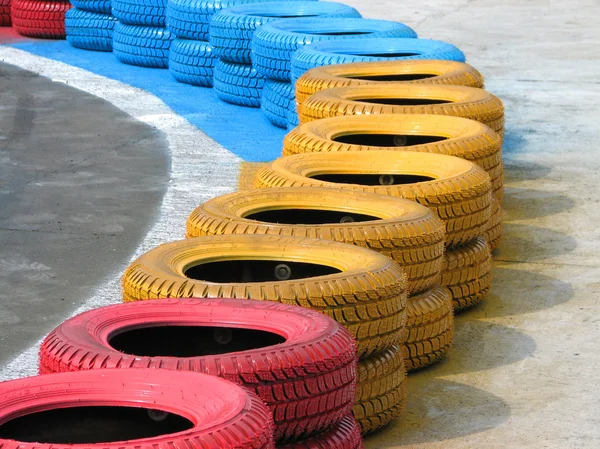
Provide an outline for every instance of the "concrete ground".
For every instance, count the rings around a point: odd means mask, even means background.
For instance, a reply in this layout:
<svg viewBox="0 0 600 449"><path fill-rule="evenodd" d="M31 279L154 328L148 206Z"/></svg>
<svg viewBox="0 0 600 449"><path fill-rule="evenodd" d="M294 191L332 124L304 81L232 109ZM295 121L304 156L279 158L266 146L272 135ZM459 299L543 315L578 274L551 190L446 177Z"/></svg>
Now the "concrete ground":
<svg viewBox="0 0 600 449"><path fill-rule="evenodd" d="M552 1L430 0L399 5L396 0L344 0L361 11L364 16L403 21L417 29L421 37L451 41L465 51L469 61L486 76L486 87L504 100L507 111L506 159L505 239L495 258L493 293L481 307L457 317L455 345L447 360L434 367L410 376L408 406L404 416L379 433L366 439L367 449L400 448L600 448L599 398L600 356L596 349L600 336L597 297L600 292L600 240L597 185L600 162L594 151L599 140L598 81L600 28L596 24L600 9L597 0ZM153 227L142 248L179 232L160 233L155 230L174 221L164 218L174 211L180 221L186 208L208 195L235 188L228 182L235 169L211 180L210 191L171 203L171 185ZM24 366L36 354L33 348L6 366L0 376L30 373ZM25 322L11 329L25 340L43 336L43 328ZM171 179L176 189L186 178L186 168L178 164L174 145L169 145L173 159ZM107 290L113 294L118 285L113 278ZM94 297L106 295L99 285ZM204 141L196 147L205 149L212 143ZM10 292L19 293L18 284ZM0 77L3 92L6 81Z"/></svg>

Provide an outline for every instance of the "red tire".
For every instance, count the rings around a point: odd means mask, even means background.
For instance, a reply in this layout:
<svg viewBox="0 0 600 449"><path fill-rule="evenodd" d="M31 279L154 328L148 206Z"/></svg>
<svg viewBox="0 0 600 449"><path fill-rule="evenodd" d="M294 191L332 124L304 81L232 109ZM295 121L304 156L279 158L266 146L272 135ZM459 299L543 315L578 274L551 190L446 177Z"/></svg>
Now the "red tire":
<svg viewBox="0 0 600 449"><path fill-rule="evenodd" d="M167 300L128 303L101 308L84 313L64 322L45 339L40 352L40 373L88 370L108 367L123 368L162 368L193 371L219 376L247 386L256 392L271 409L276 423L275 435L277 440L304 438L324 430L341 421L352 409L356 390L357 374L356 347L351 336L342 326L321 313L308 309L271 302L227 299L186 300ZM200 350L210 349L213 340L223 343L209 354L194 356ZM267 343L248 349L248 344L256 341ZM200 346L187 346L196 340ZM223 338L228 331L229 340Z"/></svg>
<svg viewBox="0 0 600 449"><path fill-rule="evenodd" d="M10 26L11 24L11 0L0 0L0 26Z"/></svg>
<svg viewBox="0 0 600 449"><path fill-rule="evenodd" d="M289 444L278 446L278 449L363 449L364 446L361 434L360 427L356 421L352 416L348 416L337 425L325 432L305 440Z"/></svg>
<svg viewBox="0 0 600 449"><path fill-rule="evenodd" d="M72 7L68 0L54 0L50 1L42 0L13 0L11 12L13 28L21 35L36 38L65 39L65 13Z"/></svg>
<svg viewBox="0 0 600 449"><path fill-rule="evenodd" d="M196 373L161 370L130 370L126 372L112 369L74 373L65 373L25 378L0 384L0 446L4 449L47 449L60 447L74 449L82 449L97 445L105 449L132 449L140 447L218 449L273 448L273 424L268 410L254 394L226 380ZM111 427L101 427L105 420L110 420ZM124 412L127 419L118 421Z"/></svg>

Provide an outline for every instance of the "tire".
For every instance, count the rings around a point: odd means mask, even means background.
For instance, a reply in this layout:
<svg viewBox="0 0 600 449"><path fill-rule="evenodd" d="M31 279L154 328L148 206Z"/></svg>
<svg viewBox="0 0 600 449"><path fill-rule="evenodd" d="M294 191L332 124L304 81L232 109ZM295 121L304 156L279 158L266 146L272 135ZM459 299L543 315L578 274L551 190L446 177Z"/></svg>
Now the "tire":
<svg viewBox="0 0 600 449"><path fill-rule="evenodd" d="M492 212L490 221L488 227L483 235L490 246L491 252L498 248L502 240L502 209L499 200L495 199L497 200L492 200L492 204L491 208Z"/></svg>
<svg viewBox="0 0 600 449"><path fill-rule="evenodd" d="M75 8L85 11L98 13L105 14L112 14L111 0L71 0L70 2L73 6Z"/></svg>
<svg viewBox="0 0 600 449"><path fill-rule="evenodd" d="M360 361L358 370L359 380L356 403L353 410L353 414L358 421L363 435L372 433L382 428L398 417L404 409L406 404L406 368L400 347L393 347L385 351Z"/></svg>
<svg viewBox="0 0 600 449"><path fill-rule="evenodd" d="M160 27L163 28L166 26L166 10L167 0L112 0L112 13L121 23L130 25Z"/></svg>
<svg viewBox="0 0 600 449"><path fill-rule="evenodd" d="M11 26L11 0L0 0L0 26Z"/></svg>
<svg viewBox="0 0 600 449"><path fill-rule="evenodd" d="M337 88L319 92L306 99L299 110L301 123L328 117L348 115L411 114L425 114L448 115L466 118L482 122L498 133L504 129L504 108L502 102L495 96L484 90L460 86L444 86L421 84L403 84L399 83L394 85L379 85L356 86ZM418 102L418 104L396 105L391 102L404 101L408 103ZM385 103L388 98L390 102Z"/></svg>
<svg viewBox="0 0 600 449"><path fill-rule="evenodd" d="M437 286L426 292L410 297L408 303L407 339L402 348L402 352L408 372L423 368L431 365L445 357L452 343L454 318L452 301L450 291L443 287Z"/></svg>
<svg viewBox="0 0 600 449"><path fill-rule="evenodd" d="M278 449L364 449L359 425L352 416L348 416L339 423L322 433L308 439L278 446Z"/></svg>
<svg viewBox="0 0 600 449"><path fill-rule="evenodd" d="M112 52L112 35L116 20L113 16L107 14L95 13L74 8L66 12L65 19L66 40L74 47L87 50Z"/></svg>
<svg viewBox="0 0 600 449"><path fill-rule="evenodd" d="M249 301L234 299L204 300L168 300L140 302L104 307L81 314L63 323L45 339L40 352L40 366L47 372L74 371L97 369L101 366L124 368L163 368L184 371L197 371L224 378L244 386L258 394L274 415L276 422L276 439L303 438L337 423L349 413L353 405L357 382L356 359L356 348L350 334L339 324L319 313L303 308L259 301ZM157 326L179 329L183 326L196 326L220 329L262 331L278 337L275 341L261 340L261 336L247 337L243 334L229 333L230 342L218 341L213 350L210 345L211 334L201 334L191 341L183 354L179 352L186 336L181 333L177 342L168 339L163 345L148 333L130 337L120 343L109 335L122 335L130 329L151 329ZM244 346L244 337L267 342L261 346L253 343ZM134 352L139 342L145 340L145 352ZM174 349L172 353L159 352Z"/></svg>
<svg viewBox="0 0 600 449"><path fill-rule="evenodd" d="M444 262L444 225L429 209L414 202L391 197L366 193L331 189L289 188L257 189L225 195L211 199L194 210L187 221L187 238L211 235L251 234L289 236L315 238L351 244L373 250L393 259L403 268L407 275L409 294L427 289L441 280L439 276ZM288 219L294 213L299 214L290 219L295 224L286 224L281 215L272 215L270 219L264 215L278 211L287 214ZM324 211L319 213L313 215L314 211Z"/></svg>
<svg viewBox="0 0 600 449"><path fill-rule="evenodd" d="M287 129L288 125L288 115L294 102L294 90L293 85L289 82L285 82L267 79L265 82L261 102L261 108L264 114L271 123L278 127Z"/></svg>
<svg viewBox="0 0 600 449"><path fill-rule="evenodd" d="M135 26L118 23L115 26L113 34L113 50L117 59L126 64L152 68L167 68L169 60L169 50L173 37L166 28L162 28L143 26Z"/></svg>
<svg viewBox="0 0 600 449"><path fill-rule="evenodd" d="M389 85L393 83L455 85L479 88L484 88L484 80L482 75L470 65L455 61L423 60L388 60L384 61L351 63L318 67L310 70L302 75L296 83L296 100L300 105L310 96L322 90L341 87L378 84Z"/></svg>
<svg viewBox="0 0 600 449"><path fill-rule="evenodd" d="M446 251L444 268L442 272L441 284L450 290L455 313L468 309L482 302L488 295L492 282L491 249L484 237L480 237L464 245Z"/></svg>
<svg viewBox="0 0 600 449"><path fill-rule="evenodd" d="M179 82L198 86L213 87L213 72L216 59L211 46L206 42L175 38L172 42L169 51L169 58L168 67L173 77Z"/></svg>
<svg viewBox="0 0 600 449"><path fill-rule="evenodd" d="M277 159L258 173L254 185L259 188L272 187L314 187L341 188L394 196L416 201L429 208L446 224L446 245L450 247L460 245L469 241L484 233L490 219L490 204L492 197L489 176L479 167L469 161L449 156L425 153L383 151L323 153L300 154ZM409 176L407 183L403 183L402 178L397 180L401 184L381 185L375 184L378 176L379 182L395 181L395 176ZM365 179L351 178L353 174L373 177ZM324 176L335 176L323 180Z"/></svg>
<svg viewBox="0 0 600 449"><path fill-rule="evenodd" d="M63 439L60 444L46 444L32 442L36 440L57 441L72 425L75 429L85 424L86 434L82 435L80 430L62 438L87 437L102 422L86 421L92 409L118 427L117 432L136 426L147 428L152 436L138 438L134 437L124 441L120 438L100 445L107 449L135 449L141 447L189 447L190 442L202 440L204 449L239 449L251 447L274 449L272 432L273 424L268 410L256 395L224 379L199 373L165 370L143 369L123 371L112 369L102 369L96 371L64 373L24 378L0 384L0 420L2 424L0 442L5 449L32 449L56 447L79 449L89 448L95 444L71 444ZM118 409L125 408L130 411L142 409L168 413L153 422L148 415L135 413L137 420L119 424ZM25 416L42 412L39 425L26 427ZM68 408L87 407L77 414L70 412L68 421L61 419ZM178 415L178 425L185 430L175 432L168 430L176 419L173 415ZM107 427L103 429L102 442L116 433ZM101 407L112 407L110 417L101 412ZM58 426L62 431L53 432L52 425ZM60 412L50 418L48 412Z"/></svg>
<svg viewBox="0 0 600 449"><path fill-rule="evenodd" d="M221 298L225 297L254 299L281 302L315 309L331 317L346 327L357 341L359 357L365 357L398 343L401 339L405 321L406 276L400 266L387 257L364 248L329 241L305 238L255 235L226 235L194 238L162 245L141 256L130 265L123 277L124 302L171 297ZM247 262L241 269L237 267L221 271L219 281L201 281L185 276L181 262L186 261L186 267L212 262L237 261L268 261L273 265L281 260L289 266L293 261L309 264L320 274L315 277L301 277L295 280L278 280L271 274L261 282L243 282L240 274L245 268L252 269ZM201 276L208 276L207 267ZM333 269L341 271L329 275Z"/></svg>
<svg viewBox="0 0 600 449"><path fill-rule="evenodd" d="M11 8L11 12L12 26L16 32L24 36L36 38L59 39L65 39L65 13L71 8L71 4L67 1L52 1L52 2L41 0L13 0Z"/></svg>
<svg viewBox="0 0 600 449"><path fill-rule="evenodd" d="M297 80L307 71L316 67L340 64L394 60L447 60L465 62L465 56L462 51L453 45L445 42L433 40L407 38L389 39L373 38L375 39L346 40L318 42L300 49L294 53L291 64L292 80Z"/></svg>
<svg viewBox="0 0 600 449"><path fill-rule="evenodd" d="M352 39L368 37L399 37L414 38L417 34L409 27L400 23L382 20L342 18L317 18L315 19L289 19L271 22L259 28L254 34L252 42L252 62L256 69L267 78L285 81L291 81L291 61L294 52L302 46L325 40L340 39Z"/></svg>
<svg viewBox="0 0 600 449"><path fill-rule="evenodd" d="M420 114L393 115L387 115L334 117L306 123L286 135L284 141L283 156L304 153L323 152L371 151L376 150L425 152L448 155L462 158L477 164L490 175L493 191L500 195L503 189L502 143L498 134L479 122L458 117ZM393 136L409 136L406 140L399 141Z"/></svg>
<svg viewBox="0 0 600 449"><path fill-rule="evenodd" d="M361 18L360 14L356 9L343 4L330 2L302 1L255 3L233 6L214 15L210 23L210 42L219 58L227 61L247 64L251 64L251 43L254 31L263 25L283 18L320 17L334 18L338 17L347 18Z"/></svg>
<svg viewBox="0 0 600 449"><path fill-rule="evenodd" d="M215 91L218 97L224 101L233 104L247 107L260 108L261 102L261 96L265 81L263 77L249 64L243 64L228 62L221 60L216 64L215 71Z"/></svg>

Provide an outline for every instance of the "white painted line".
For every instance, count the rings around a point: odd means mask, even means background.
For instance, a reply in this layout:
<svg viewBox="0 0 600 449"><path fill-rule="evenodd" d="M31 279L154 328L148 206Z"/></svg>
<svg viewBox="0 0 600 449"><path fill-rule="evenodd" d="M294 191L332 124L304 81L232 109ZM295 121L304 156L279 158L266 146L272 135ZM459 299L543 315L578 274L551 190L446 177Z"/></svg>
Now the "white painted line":
<svg viewBox="0 0 600 449"><path fill-rule="evenodd" d="M171 156L171 173L169 183L156 222L135 252L133 258L162 243L183 238L186 218L196 206L210 198L236 190L241 159L221 146L183 118L177 115L158 98L147 92L66 64L41 57L11 47L0 47L0 60L55 80L65 80L71 86L106 100L129 115L156 128L166 136ZM98 307L121 302L120 278L123 267L115 267L115 272L111 273L92 296L73 315ZM40 341L0 370L0 381L37 374L39 345ZM133 172L131 176L144 176Z"/></svg>

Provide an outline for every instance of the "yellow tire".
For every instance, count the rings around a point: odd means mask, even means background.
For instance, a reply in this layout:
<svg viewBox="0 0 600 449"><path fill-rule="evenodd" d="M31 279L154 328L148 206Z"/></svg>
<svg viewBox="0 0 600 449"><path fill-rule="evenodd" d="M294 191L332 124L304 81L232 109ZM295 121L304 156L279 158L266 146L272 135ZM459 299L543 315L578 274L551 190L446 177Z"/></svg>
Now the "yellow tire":
<svg viewBox="0 0 600 449"><path fill-rule="evenodd" d="M500 245L502 238L502 209L499 201L495 200L497 201L492 201L491 212L492 210L491 218L488 226L484 234L485 238L488 242L492 251L496 249Z"/></svg>
<svg viewBox="0 0 600 449"><path fill-rule="evenodd" d="M485 171L470 161L450 156L426 153L379 151L368 152L310 153L279 158L258 173L255 184L259 188L284 186L342 188L394 196L416 201L428 207L446 223L446 246L455 246L467 242L484 233L490 218L491 186L489 177Z"/></svg>
<svg viewBox="0 0 600 449"><path fill-rule="evenodd" d="M298 109L300 123L306 123L315 120L337 116L395 114L423 114L448 115L466 118L482 122L496 132L504 131L504 108L502 103L497 97L482 89L460 86L444 86L421 84L407 84L397 83L391 84L335 88L319 92L306 99Z"/></svg>
<svg viewBox="0 0 600 449"><path fill-rule="evenodd" d="M452 295L454 311L458 312L477 305L487 297L492 281L492 264L490 247L484 237L480 237L464 245L448 250L445 257L445 266L443 271L441 284L449 289Z"/></svg>
<svg viewBox="0 0 600 449"><path fill-rule="evenodd" d="M387 85L393 83L456 85L480 88L484 87L484 79L480 72L469 65L461 62L440 60L392 60L388 61L379 61L332 65L319 67L310 70L300 77L296 83L296 101L300 104L304 102L306 98L322 90L340 87L379 84Z"/></svg>
<svg viewBox="0 0 600 449"><path fill-rule="evenodd" d="M124 301L170 298L235 298L273 301L315 309L331 317L346 327L357 341L359 357L365 357L401 342L406 321L406 300L407 286L406 277L401 267L386 256L364 248L325 240L291 237L255 235L227 235L202 237L164 244L147 252L134 261L125 272L122 280Z"/></svg>
<svg viewBox="0 0 600 449"><path fill-rule="evenodd" d="M403 355L408 372L428 366L438 361L445 356L450 348L452 342L454 317L451 295L449 290L441 286L436 286L426 292L409 297L407 306L408 316L406 341L402 347Z"/></svg>
<svg viewBox="0 0 600 449"><path fill-rule="evenodd" d="M469 160L487 171L491 179L493 191L501 198L503 189L502 141L498 134L485 125L476 121L450 116L419 114L354 116L334 117L305 123L294 129L284 137L283 156L305 153L323 152L373 151L374 150L424 152L449 155Z"/></svg>
<svg viewBox="0 0 600 449"><path fill-rule="evenodd" d="M379 353L359 361L358 372L358 386L356 400L353 413L361 427L363 435L371 433L383 427L399 416L405 407L406 401L406 370L401 350L397 345Z"/></svg>
<svg viewBox="0 0 600 449"><path fill-rule="evenodd" d="M429 209L415 202L387 196L338 189L300 188L259 189L229 194L212 199L195 209L187 220L187 237L195 237L209 235L248 234L274 235L316 238L351 244L371 249L390 257L401 265L407 274L410 292L418 292L426 289L440 281L440 273L444 259L444 225Z"/></svg>

